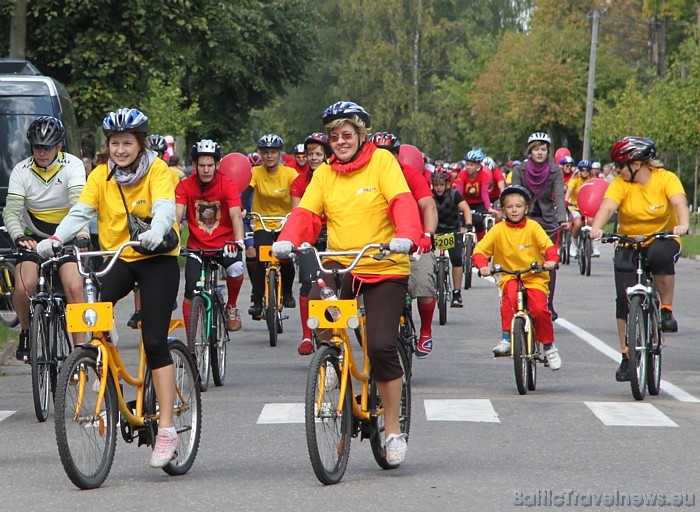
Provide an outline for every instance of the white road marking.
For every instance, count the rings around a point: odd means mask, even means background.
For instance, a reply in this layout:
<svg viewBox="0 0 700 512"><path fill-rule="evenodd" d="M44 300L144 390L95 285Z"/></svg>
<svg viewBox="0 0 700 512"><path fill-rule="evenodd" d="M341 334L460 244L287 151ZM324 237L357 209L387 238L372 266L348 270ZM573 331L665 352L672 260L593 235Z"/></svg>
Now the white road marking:
<svg viewBox="0 0 700 512"><path fill-rule="evenodd" d="M0 421L2 421L6 419L16 412L17 411L0 411Z"/></svg>
<svg viewBox="0 0 700 512"><path fill-rule="evenodd" d="M600 352L619 363L620 357L619 352L608 345L603 341L595 336L574 324L560 317L555 323L565 328L586 342ZM677 386L663 379L661 381L661 390L676 399L682 402L696 403L700 403L700 399L696 397Z"/></svg>
<svg viewBox="0 0 700 512"><path fill-rule="evenodd" d="M603 424L610 426L635 426L658 427L678 427L677 424L651 404L647 403L611 402L584 402Z"/></svg>
<svg viewBox="0 0 700 512"><path fill-rule="evenodd" d="M461 421L480 422L501 423L497 414L489 399L426 399L424 403L426 415L426 419L430 421Z"/></svg>
<svg viewBox="0 0 700 512"><path fill-rule="evenodd" d="M256 424L275 424L298 423L304 423L304 403L275 403L265 404Z"/></svg>

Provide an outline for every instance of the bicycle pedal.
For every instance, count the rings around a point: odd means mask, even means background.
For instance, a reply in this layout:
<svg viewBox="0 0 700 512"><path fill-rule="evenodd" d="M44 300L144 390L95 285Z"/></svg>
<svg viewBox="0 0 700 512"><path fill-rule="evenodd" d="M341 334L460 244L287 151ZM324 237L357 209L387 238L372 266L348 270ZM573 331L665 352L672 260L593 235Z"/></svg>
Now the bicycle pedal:
<svg viewBox="0 0 700 512"><path fill-rule="evenodd" d="M282 316L281 315L280 320L285 320L289 319L289 316L287 315L286 316Z"/></svg>
<svg viewBox="0 0 700 512"><path fill-rule="evenodd" d="M512 355L509 353L494 353L494 358L500 358L509 357Z"/></svg>

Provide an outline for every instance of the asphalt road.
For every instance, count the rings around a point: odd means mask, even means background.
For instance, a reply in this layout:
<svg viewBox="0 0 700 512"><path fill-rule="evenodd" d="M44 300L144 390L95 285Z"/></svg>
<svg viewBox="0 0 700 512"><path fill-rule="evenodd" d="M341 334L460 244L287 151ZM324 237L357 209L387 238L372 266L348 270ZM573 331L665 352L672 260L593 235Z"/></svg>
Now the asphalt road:
<svg viewBox="0 0 700 512"><path fill-rule="evenodd" d="M53 431L53 412L48 422L41 424L34 419L29 369L21 364L0 367L0 511L85 510L86 508L180 510L662 510L669 508L676 497L684 510L700 498L700 325L695 323L700 262L683 260L678 265L675 312L681 332L667 337L664 349L662 394L636 403L627 383L617 383L613 377L618 361L615 331L611 247L603 246L603 257L593 262L592 277L580 276L574 264L559 271L556 305L560 317L554 332L564 365L557 373L540 367L537 391L518 396L510 358L493 359L491 349L501 336L495 285L483 279L474 279L474 288L463 293L465 308L449 310L447 326L439 327L435 316L433 355L414 364L413 407L408 459L398 470L383 471L374 462L368 442L353 440L350 461L342 483L326 488L315 479L307 453L303 423L298 422L309 359L296 354L301 335L297 310L292 310L277 348L269 348L265 325L244 315L244 330L234 334L230 345L226 385L203 393L203 433L199 454L189 475L170 477L147 466L148 450L119 441L112 471L100 490L79 491L71 484L60 465ZM120 332L120 350L128 362L135 360L137 333L125 327ZM124 326L131 308L130 299L117 306L118 326ZM670 506L636 504L660 498L649 493L663 493ZM249 288L245 286L240 297L244 311Z"/></svg>

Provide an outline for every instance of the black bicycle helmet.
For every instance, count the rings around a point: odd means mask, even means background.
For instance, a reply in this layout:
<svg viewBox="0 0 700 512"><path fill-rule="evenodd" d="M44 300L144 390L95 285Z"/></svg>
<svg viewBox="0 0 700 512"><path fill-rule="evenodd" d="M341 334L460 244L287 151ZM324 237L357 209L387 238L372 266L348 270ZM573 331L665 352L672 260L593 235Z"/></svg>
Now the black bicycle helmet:
<svg viewBox="0 0 700 512"><path fill-rule="evenodd" d="M257 145L258 149L266 149L268 148L273 149L277 149L281 150L284 145L283 139L279 136L274 134L267 134L259 139Z"/></svg>
<svg viewBox="0 0 700 512"><path fill-rule="evenodd" d="M152 134L147 137L148 148L156 152L160 153L164 153L167 149L168 145L166 140L163 136L156 134Z"/></svg>
<svg viewBox="0 0 700 512"><path fill-rule="evenodd" d="M34 120L30 125L27 131L27 138L31 146L37 145L54 147L64 140L65 134L65 129L61 121L55 117L47 116L43 116Z"/></svg>
<svg viewBox="0 0 700 512"><path fill-rule="evenodd" d="M337 102L325 109L321 116L323 124L326 125L337 119L345 119L358 121L368 129L371 125L371 116L363 107L353 102L341 100Z"/></svg>
<svg viewBox="0 0 700 512"><path fill-rule="evenodd" d="M500 201L503 205L503 201L506 196L512 194L519 194L525 199L526 203L529 203L531 199L531 195L529 191L524 187L520 185L510 185L505 187L500 196Z"/></svg>
<svg viewBox="0 0 700 512"><path fill-rule="evenodd" d="M215 141L208 139L202 139L194 144L191 149L190 154L191 160L196 161L201 156L213 156L216 162L222 159L222 153L221 146Z"/></svg>
<svg viewBox="0 0 700 512"><path fill-rule="evenodd" d="M148 117L137 109L129 108L120 108L114 112L110 112L104 119L102 125L102 130L105 136L115 133L128 132L140 132L144 134L148 134Z"/></svg>
<svg viewBox="0 0 700 512"><path fill-rule="evenodd" d="M433 181L438 180L443 180L448 181L449 179L449 175L448 171L437 168L435 172L432 174L431 178Z"/></svg>

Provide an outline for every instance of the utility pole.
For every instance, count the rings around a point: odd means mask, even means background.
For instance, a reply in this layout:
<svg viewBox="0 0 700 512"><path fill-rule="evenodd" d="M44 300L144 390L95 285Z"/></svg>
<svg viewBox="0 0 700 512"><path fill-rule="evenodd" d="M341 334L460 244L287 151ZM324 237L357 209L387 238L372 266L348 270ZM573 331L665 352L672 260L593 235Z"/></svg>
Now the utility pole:
<svg viewBox="0 0 700 512"><path fill-rule="evenodd" d="M27 0L16 0L13 14L11 19L10 42L10 57L13 58L24 59L26 56L26 26Z"/></svg>
<svg viewBox="0 0 700 512"><path fill-rule="evenodd" d="M590 136L592 120L594 96L595 80L595 72L598 37L598 33L600 14L597 8L594 8L592 18L592 32L589 65L585 120L584 131L583 151L582 160L589 160L590 156Z"/></svg>

